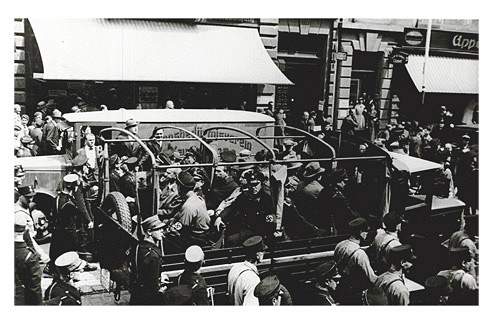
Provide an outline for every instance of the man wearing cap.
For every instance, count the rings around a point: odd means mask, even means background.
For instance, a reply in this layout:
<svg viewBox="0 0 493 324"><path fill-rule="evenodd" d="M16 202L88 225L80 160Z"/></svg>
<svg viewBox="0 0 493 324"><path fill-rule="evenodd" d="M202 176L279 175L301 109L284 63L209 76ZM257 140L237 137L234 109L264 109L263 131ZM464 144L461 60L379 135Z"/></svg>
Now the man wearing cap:
<svg viewBox="0 0 493 324"><path fill-rule="evenodd" d="M18 188L19 198L14 205L14 214L25 218L27 223L26 230L24 234L24 239L26 243L29 247L33 248L39 256L42 263L47 263L50 258L37 243L34 238L36 235L36 225L32 216L31 212L32 200L35 194L33 186L19 186Z"/></svg>
<svg viewBox="0 0 493 324"><path fill-rule="evenodd" d="M449 250L449 254L451 269L440 271L437 275L446 277L453 291L450 295L448 302L451 305L466 305L477 302L478 285L477 285L476 281L472 275L468 273L473 265L471 255L467 247L461 248L453 248Z"/></svg>
<svg viewBox="0 0 493 324"><path fill-rule="evenodd" d="M384 215L383 219L384 229L377 229L377 233L374 240L373 245L375 249L376 253L376 269L378 273L382 273L388 270L390 263L388 259L389 251L393 248L397 246L401 245L398 235L400 231L401 227L402 218L400 214L394 211L390 211L390 212Z"/></svg>
<svg viewBox="0 0 493 324"><path fill-rule="evenodd" d="M78 178L77 174L68 174L63 179L63 189L59 194L55 201L54 224L54 228L49 252L51 260L53 261L65 252L72 251L77 251L79 247L79 241L77 231L77 215L79 212L76 206L74 195L76 189Z"/></svg>
<svg viewBox="0 0 493 324"><path fill-rule="evenodd" d="M338 288L341 304L358 305L362 304L362 292L374 283L377 277L372 268L368 256L365 251L361 249L360 245L361 241L366 239L368 234L368 226L365 218L358 218L348 222L349 231L350 235L348 239L340 242L335 246L334 259L337 263L337 267L341 276L340 284Z"/></svg>
<svg viewBox="0 0 493 324"><path fill-rule="evenodd" d="M192 175L186 171L182 171L177 175L178 195L185 201L174 218L185 228L181 231L182 238L185 242L189 240L197 244L202 245L206 243L205 239L205 235L209 229L210 221L210 217L208 214L205 201L194 192L196 182Z"/></svg>
<svg viewBox="0 0 493 324"><path fill-rule="evenodd" d="M310 295L308 296L307 305L336 305L336 301L334 300L337 284L334 278L337 274L337 263L332 260L323 263L318 266L315 270L316 279L314 281L310 291Z"/></svg>
<svg viewBox="0 0 493 324"><path fill-rule="evenodd" d="M25 136L20 139L21 147L20 145L17 149L16 157L30 157L35 156L35 153L33 149L34 141L30 136Z"/></svg>
<svg viewBox="0 0 493 324"><path fill-rule="evenodd" d="M42 113L38 111L34 115L33 121L31 125L29 126L28 127L29 131L29 135L33 138L35 142L34 148L35 152L35 155L41 155L42 145L43 130L44 122Z"/></svg>
<svg viewBox="0 0 493 324"><path fill-rule="evenodd" d="M157 215L154 215L145 219L141 224L144 233L144 237L140 241L132 255L131 292L130 305L156 305L162 303L162 296L160 292L161 268L161 260L162 254L158 244L163 239L163 227L166 225L160 221Z"/></svg>
<svg viewBox="0 0 493 324"><path fill-rule="evenodd" d="M262 190L262 184L265 180L264 176L261 172L253 171L245 174L247 184L244 189L234 201L219 214L214 223L216 227L221 226L221 224L226 225L225 242L227 246L238 246L247 238L254 235L267 235L273 233L275 225L273 216L274 212L271 197L266 191Z"/></svg>
<svg viewBox="0 0 493 324"><path fill-rule="evenodd" d="M230 303L234 305L259 305L259 300L254 294L255 288L260 281L259 274L256 265L263 260L264 252L266 248L263 242L262 237L258 236L253 236L243 242L243 246L246 256L245 262L233 265L228 274L228 294Z"/></svg>
<svg viewBox="0 0 493 324"><path fill-rule="evenodd" d="M297 186L295 191L292 196L293 200L301 215L302 215L310 222L314 223L315 225L327 228L327 225L323 223L320 219L319 213L323 211L321 209L317 204L317 200L323 187L320 182L322 175L326 169L320 166L319 162L310 162L306 167L302 175L302 179Z"/></svg>
<svg viewBox="0 0 493 324"><path fill-rule="evenodd" d="M236 182L231 175L231 169L227 166L217 166L214 172L214 180L210 191L207 197L206 206L207 204L207 209L216 209L223 200L229 197L234 190L240 186Z"/></svg>
<svg viewBox="0 0 493 324"><path fill-rule="evenodd" d="M473 261L473 265L470 269L469 273L477 280L477 273L476 268L478 267L479 257L479 251L475 243L475 238L478 234L478 215L469 215L464 217L465 223L463 229L455 232L452 234L448 243L448 247L449 251L455 248L468 248L470 254Z"/></svg>
<svg viewBox="0 0 493 324"><path fill-rule="evenodd" d="M62 254L55 260L55 264L57 271L57 275L55 275L51 284L45 291L44 300L44 305L82 305L81 295L78 288L75 287L73 280L76 272L82 272L86 265L85 261L79 258L77 252L70 251Z"/></svg>
<svg viewBox="0 0 493 324"><path fill-rule="evenodd" d="M192 289L196 295L200 295L202 298L197 299L196 305L210 305L208 293L208 286L206 282L199 272L202 265L204 261L204 254L201 248L196 245L192 245L185 250L184 271L178 276L177 283L179 285L190 285Z"/></svg>
<svg viewBox="0 0 493 324"><path fill-rule="evenodd" d="M120 158L117 154L113 154L109 159L110 173L109 177L110 183L110 192L115 191L121 191L120 189L120 185L121 179L124 174L124 172L121 167L122 163Z"/></svg>
<svg viewBox="0 0 493 324"><path fill-rule="evenodd" d="M409 305L410 301L409 296L409 290L405 285L404 278L404 274L407 273L412 266L412 260L415 259L410 245L400 245L389 250L389 256L390 266L389 270L379 275L375 282L375 286L382 290L386 296L389 305Z"/></svg>
<svg viewBox="0 0 493 324"><path fill-rule="evenodd" d="M88 162L88 156L79 153L72 161L73 170L70 174L74 174L78 177L75 190L73 194L78 213L76 217L79 237L79 244L78 251L85 252L92 247L92 240L91 240L94 223L94 215L92 214L91 199L94 199L97 194L98 187L96 181L92 175Z"/></svg>
<svg viewBox="0 0 493 324"><path fill-rule="evenodd" d="M14 214L14 229L15 263L14 273L15 275L15 294L14 305L39 305L41 302L42 289L41 288L41 277L42 271L39 262L39 258L35 250L27 246L26 242L24 240L24 234L27 226L26 217L20 214Z"/></svg>
<svg viewBox="0 0 493 324"><path fill-rule="evenodd" d="M60 141L60 132L59 128L53 119L52 115L45 115L45 123L43 127L43 133L42 137L43 147L43 153L49 155L59 154L61 150Z"/></svg>
<svg viewBox="0 0 493 324"><path fill-rule="evenodd" d="M133 139L130 135L122 133L117 136L117 139L133 140L131 141L121 143L118 148L119 156L135 157L138 161L142 158L143 152L141 148L139 143ZM125 129L139 139L138 132L138 128L139 122L138 122L131 118L125 122Z"/></svg>
<svg viewBox="0 0 493 324"><path fill-rule="evenodd" d="M359 213L352 208L351 204L345 195L344 190L349 180L346 171L343 169L335 169L329 174L327 179L328 185L320 194L318 200L319 200L318 205L323 206L323 210L328 210L328 215L326 215L324 220L325 222L333 225L333 230L335 234L344 234L349 233L348 223L353 220L359 217ZM326 224L324 228L328 228Z"/></svg>
<svg viewBox="0 0 493 324"><path fill-rule="evenodd" d="M292 300L290 294L286 288L281 284L278 278L275 274L269 274L259 282L256 286L254 290L254 296L258 298L259 304L261 306L283 306L292 305Z"/></svg>
<svg viewBox="0 0 493 324"><path fill-rule="evenodd" d="M42 113L43 117L43 118L50 114L51 113L50 110L45 101L41 101L37 103L37 111Z"/></svg>

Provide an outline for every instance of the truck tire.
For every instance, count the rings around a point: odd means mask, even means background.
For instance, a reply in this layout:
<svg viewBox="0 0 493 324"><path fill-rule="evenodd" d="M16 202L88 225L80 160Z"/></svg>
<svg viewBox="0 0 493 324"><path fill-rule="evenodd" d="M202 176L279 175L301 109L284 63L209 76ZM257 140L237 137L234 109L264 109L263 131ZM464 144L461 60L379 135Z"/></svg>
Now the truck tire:
<svg viewBox="0 0 493 324"><path fill-rule="evenodd" d="M106 197L101 208L105 211L129 232L132 233L132 222L130 210L127 202L124 196L119 192L110 192Z"/></svg>

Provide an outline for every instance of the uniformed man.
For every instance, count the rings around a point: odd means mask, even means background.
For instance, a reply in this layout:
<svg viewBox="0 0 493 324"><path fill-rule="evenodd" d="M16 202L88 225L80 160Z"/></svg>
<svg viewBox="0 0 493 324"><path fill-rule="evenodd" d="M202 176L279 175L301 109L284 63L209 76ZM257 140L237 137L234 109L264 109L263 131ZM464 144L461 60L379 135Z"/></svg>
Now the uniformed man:
<svg viewBox="0 0 493 324"><path fill-rule="evenodd" d="M185 201L175 216L176 221L182 225L182 229L180 232L182 242L189 242L193 244L204 245L207 243L205 235L209 229L210 221L210 217L206 209L205 201L194 192L195 185L196 183L192 175L186 171L182 171L177 175L178 195Z"/></svg>
<svg viewBox="0 0 493 324"><path fill-rule="evenodd" d="M471 255L473 262L473 266L469 267L469 272L478 282L477 273L477 269L479 266L479 252L478 248L475 243L475 237L478 233L478 215L469 215L464 217L465 224L462 230L457 231L452 234L448 243L448 247L449 251L455 248L468 248Z"/></svg>
<svg viewBox="0 0 493 324"><path fill-rule="evenodd" d="M290 295L288 291L280 282L277 276L273 274L268 275L257 284L254 290L254 296L258 298L259 305L273 306L277 306L292 305L292 300Z"/></svg>
<svg viewBox="0 0 493 324"><path fill-rule="evenodd" d="M195 305L211 305L212 293L208 287L206 282L199 272L202 265L204 261L204 254L201 248L197 245L193 245L188 247L185 253L184 268L186 269L178 276L177 283L179 285L190 285L196 296Z"/></svg>
<svg viewBox="0 0 493 324"><path fill-rule="evenodd" d="M338 288L338 294L341 304L358 305L362 304L362 297L363 291L372 285L376 281L376 276L372 268L367 254L360 246L361 241L366 239L368 232L368 226L365 218L358 218L349 222L348 226L350 234L349 238L337 244L334 253L334 258L337 263L338 270L341 276L340 282Z"/></svg>
<svg viewBox="0 0 493 324"><path fill-rule="evenodd" d="M399 246L392 248L389 252L390 269L378 277L375 282L375 286L382 290L387 298L388 305L409 305L410 301L409 289L405 286L404 275L412 266L412 262L415 258L410 245L399 245Z"/></svg>
<svg viewBox="0 0 493 324"><path fill-rule="evenodd" d="M308 299L309 305L337 305L337 304L334 298L336 292L337 284L333 277L338 275L337 267L337 263L332 260L331 261L325 262L319 265L315 270L316 278L312 285Z"/></svg>
<svg viewBox="0 0 493 324"><path fill-rule="evenodd" d="M344 234L349 233L348 223L353 220L359 217L359 213L352 208L349 201L344 194L344 190L349 180L346 171L343 169L334 169L328 176L327 180L329 185L320 192L318 205L323 207L330 212L327 217L331 217L334 229L334 234Z"/></svg>
<svg viewBox="0 0 493 324"><path fill-rule="evenodd" d="M472 265L472 259L468 248L454 248L449 251L450 260L452 267L451 269L440 271L437 275L446 277L453 291L450 295L448 302L449 305L475 305L478 301L478 287L476 281L473 276L468 273L470 268Z"/></svg>
<svg viewBox="0 0 493 324"><path fill-rule="evenodd" d="M79 289L75 287L73 280L76 272L82 272L86 265L85 261L79 258L77 252L73 251L62 253L55 261L55 265L58 272L58 275L54 277L53 281L50 286L46 289L44 299L45 300L44 304L49 305L82 305L81 295Z"/></svg>
<svg viewBox="0 0 493 324"><path fill-rule="evenodd" d="M15 294L14 305L36 305L40 304L42 299L41 278L42 271L40 267L38 254L32 248L28 247L24 239L24 234L27 224L26 217L18 213L14 215L14 234L15 256L15 266L14 270L15 276Z"/></svg>
<svg viewBox="0 0 493 324"><path fill-rule="evenodd" d="M144 233L144 237L139 243L132 257L132 263L131 292L130 305L156 305L162 303L162 295L160 291L161 269L161 261L162 253L158 246L163 237L163 227L166 225L160 221L157 215L154 215L145 219L142 223L142 228Z"/></svg>
<svg viewBox="0 0 493 324"><path fill-rule="evenodd" d="M73 251L77 251L79 244L77 229L77 215L79 211L76 206L74 195L78 179L77 174L68 174L63 179L63 189L59 194L55 201L54 229L52 235L52 239L49 254L52 262L65 252Z"/></svg>
<svg viewBox="0 0 493 324"><path fill-rule="evenodd" d="M399 239L398 234L401 228L402 218L400 214L394 211L390 211L390 212L384 215L383 219L384 229L377 229L377 233L374 240L373 244L376 252L376 269L378 273L382 273L388 270L390 263L388 259L389 251L394 247L401 245Z"/></svg>
<svg viewBox="0 0 493 324"><path fill-rule="evenodd" d="M321 216L321 208L318 207L320 203L319 196L324 187L320 183L322 176L326 169L320 166L319 162L311 162L306 167L302 175L302 179L298 184L292 195L293 200L301 215L305 217L310 222L319 227L327 229L329 226L329 218Z"/></svg>
<svg viewBox="0 0 493 324"><path fill-rule="evenodd" d="M225 208L217 217L214 224L217 227L224 225L226 226L225 241L226 246L238 246L247 238L256 235L268 235L274 232L275 225L273 216L274 212L271 197L266 191L262 190L262 184L266 177L260 172L255 171L245 173L246 185L241 192L230 205Z"/></svg>
<svg viewBox="0 0 493 324"><path fill-rule="evenodd" d="M266 249L261 236L253 236L244 241L243 246L246 256L245 262L233 265L228 274L228 293L230 303L234 305L259 305L259 300L254 294L255 288L260 281L258 270L256 265L263 260L264 252Z"/></svg>

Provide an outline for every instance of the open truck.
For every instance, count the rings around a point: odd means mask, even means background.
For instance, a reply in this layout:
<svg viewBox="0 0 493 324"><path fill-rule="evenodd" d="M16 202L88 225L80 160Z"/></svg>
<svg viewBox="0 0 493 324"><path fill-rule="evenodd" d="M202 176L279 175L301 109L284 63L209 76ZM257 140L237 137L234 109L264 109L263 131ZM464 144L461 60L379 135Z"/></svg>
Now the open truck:
<svg viewBox="0 0 493 324"><path fill-rule="evenodd" d="M463 203L455 199L439 200L429 191L422 197L410 197L408 187L402 186L415 172L412 166L397 162L399 157L361 138L338 132L328 132L322 137L285 125L285 136L274 135L274 121L271 117L251 112L219 110L121 110L116 111L79 113L63 115L76 133L72 151L64 156L35 157L39 162L26 167L27 179L36 179L41 192L52 190L55 197L54 187L70 168L70 157L82 144L82 136L89 126L103 148L104 162L100 167L99 194L94 207L96 238L94 256L101 266L102 283L108 291L116 288L116 282L112 274L123 269L129 253L138 243L138 226L143 216L154 214L159 210L159 179L164 171L172 166L160 163L146 145L154 128L162 128L165 134L163 141L182 153L194 145L200 153L201 161L193 166L204 168L212 183L216 166L255 164L264 166L268 173L268 185L271 191L275 216L272 220L276 232L265 238L269 248L262 263L258 267L260 272L274 271L293 293L304 288L302 283L313 279L315 266L333 258L335 245L348 237L329 231L321 232L301 215L289 212L292 207L284 196L287 184L283 166L298 162L304 167L315 160L328 171L337 168L345 168L352 179L353 191L349 198L359 213L373 222L373 230L377 227L383 215L391 209L400 208L404 211L409 230L403 240L413 240L418 237L437 242L454 230L459 229ZM113 147L123 141L136 141L149 155L151 167L145 174L145 185L138 190L139 213L131 215L127 202L121 193L108 191L109 157ZM226 304L227 274L234 263L243 261L244 256L242 247L224 245L222 233L211 233L209 245L204 246L206 264L200 272L213 289L216 304ZM185 248L170 236L163 241L162 271L173 280L182 270ZM237 153L246 148L253 153L263 150L271 154L265 161L221 162L218 157L223 150L232 150ZM287 138L297 141L300 151L296 160L276 159L275 142ZM435 270L429 268L415 274L410 283L414 291L422 290L423 277ZM131 118L140 122L138 138L123 130L126 121ZM437 165L416 158L415 163L422 174L438 169ZM50 170L54 174L45 181L43 177L47 169L42 162L57 161ZM372 235L361 245L366 248L371 245ZM125 140L116 138L122 133L130 136ZM363 153L359 149L362 143L367 147ZM15 163L23 165L22 159L17 159ZM423 227L422 223L435 225ZM182 169L191 165L180 165ZM403 173L407 177L403 182Z"/></svg>

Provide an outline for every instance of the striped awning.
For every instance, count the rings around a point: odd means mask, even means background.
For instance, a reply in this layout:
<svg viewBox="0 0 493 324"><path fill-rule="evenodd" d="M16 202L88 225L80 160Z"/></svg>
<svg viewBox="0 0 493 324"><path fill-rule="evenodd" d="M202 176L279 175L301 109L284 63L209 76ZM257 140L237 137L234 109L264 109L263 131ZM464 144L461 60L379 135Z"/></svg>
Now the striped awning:
<svg viewBox="0 0 493 324"><path fill-rule="evenodd" d="M425 88L425 93L444 93L467 94L479 94L479 60L471 59L434 56L429 56L426 63ZM423 75L423 70L424 56L420 55L409 55L408 61L406 67L418 91L422 93Z"/></svg>
<svg viewBox="0 0 493 324"><path fill-rule="evenodd" d="M182 23L178 22L129 19L29 19L39 47L43 63L43 79L52 80L151 81L195 82L206 83L274 84L292 85L292 83L277 67L265 49L257 29Z"/></svg>

